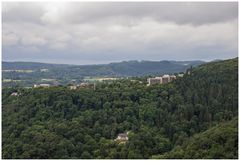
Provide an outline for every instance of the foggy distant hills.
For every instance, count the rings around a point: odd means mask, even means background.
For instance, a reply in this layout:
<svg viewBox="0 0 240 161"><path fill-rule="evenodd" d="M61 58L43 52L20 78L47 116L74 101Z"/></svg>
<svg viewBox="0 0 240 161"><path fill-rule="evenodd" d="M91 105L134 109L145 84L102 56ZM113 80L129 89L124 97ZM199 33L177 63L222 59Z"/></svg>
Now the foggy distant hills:
<svg viewBox="0 0 240 161"><path fill-rule="evenodd" d="M2 62L2 69L5 70L34 70L47 69L50 71L48 72L63 70L63 71L76 72L78 72L74 74L78 74L82 76L142 76L144 75L155 74L172 73L181 72L185 71L188 67L193 66L197 66L206 62L202 61L198 61L200 60L192 61L165 61L167 60L161 61L138 61L132 60L134 61L126 61L115 63L95 65L77 65L55 64L44 63L30 62Z"/></svg>

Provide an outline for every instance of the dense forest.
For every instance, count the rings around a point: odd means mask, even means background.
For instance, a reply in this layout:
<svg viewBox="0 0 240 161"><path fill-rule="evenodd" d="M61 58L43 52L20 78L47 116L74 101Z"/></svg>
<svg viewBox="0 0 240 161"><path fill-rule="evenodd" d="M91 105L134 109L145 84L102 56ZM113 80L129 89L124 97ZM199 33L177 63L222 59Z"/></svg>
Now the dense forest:
<svg viewBox="0 0 240 161"><path fill-rule="evenodd" d="M141 159L194 158L198 159L205 158L226 158L230 159L234 158L238 158L238 58L205 64L194 68L188 69L183 78L179 78L170 83L150 86L146 86L146 82L124 80L119 80L109 84L105 83L98 84L95 89L82 89L70 90L67 86L44 88L33 88L29 89L21 88L3 88L2 95L2 157L6 159L48 158L63 159L90 159L118 158ZM129 140L124 144L120 144L114 140L119 133L129 132ZM21 95L17 96L10 95L14 92L18 92Z"/></svg>

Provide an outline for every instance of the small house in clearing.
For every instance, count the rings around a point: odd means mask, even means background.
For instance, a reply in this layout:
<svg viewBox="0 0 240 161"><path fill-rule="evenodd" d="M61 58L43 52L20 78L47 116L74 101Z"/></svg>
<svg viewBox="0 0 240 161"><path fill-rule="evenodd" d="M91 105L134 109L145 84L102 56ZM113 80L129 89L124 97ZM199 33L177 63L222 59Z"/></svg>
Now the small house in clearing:
<svg viewBox="0 0 240 161"><path fill-rule="evenodd" d="M128 140L128 133L122 133L118 134L117 138L114 140L117 141L120 143L126 143Z"/></svg>
<svg viewBox="0 0 240 161"><path fill-rule="evenodd" d="M14 92L10 95L13 96L17 96L20 95L16 92Z"/></svg>

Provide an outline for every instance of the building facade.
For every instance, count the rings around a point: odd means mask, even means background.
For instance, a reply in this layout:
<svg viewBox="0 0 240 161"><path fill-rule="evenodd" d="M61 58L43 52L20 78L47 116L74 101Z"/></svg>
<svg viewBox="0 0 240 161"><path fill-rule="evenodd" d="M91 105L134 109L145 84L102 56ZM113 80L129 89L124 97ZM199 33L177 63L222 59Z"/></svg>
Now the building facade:
<svg viewBox="0 0 240 161"><path fill-rule="evenodd" d="M153 78L148 78L147 82L148 80L148 87L149 85L158 84L162 84L162 77L157 77Z"/></svg>
<svg viewBox="0 0 240 161"><path fill-rule="evenodd" d="M164 75L161 77L149 78L147 79L148 83L147 86L153 85L156 84L166 84L176 79L176 76L174 75L169 76L171 75Z"/></svg>

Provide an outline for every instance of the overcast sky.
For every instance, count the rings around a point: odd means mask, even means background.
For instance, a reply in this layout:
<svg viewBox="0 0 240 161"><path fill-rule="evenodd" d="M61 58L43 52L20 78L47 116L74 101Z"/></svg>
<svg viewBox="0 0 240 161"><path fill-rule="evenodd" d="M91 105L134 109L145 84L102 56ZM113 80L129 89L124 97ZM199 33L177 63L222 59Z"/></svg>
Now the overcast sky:
<svg viewBox="0 0 240 161"><path fill-rule="evenodd" d="M4 61L29 61L55 63L76 64L98 64L128 60L208 60L234 58L238 56L238 6L237 2L211 2L213 3L201 2L182 3L171 2L167 3L163 2L124 2L120 3L116 2L88 2L50 3L44 2L40 3L32 2L4 2L2 6L2 19L3 30L2 34L3 46L3 53L2 57Z"/></svg>

